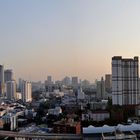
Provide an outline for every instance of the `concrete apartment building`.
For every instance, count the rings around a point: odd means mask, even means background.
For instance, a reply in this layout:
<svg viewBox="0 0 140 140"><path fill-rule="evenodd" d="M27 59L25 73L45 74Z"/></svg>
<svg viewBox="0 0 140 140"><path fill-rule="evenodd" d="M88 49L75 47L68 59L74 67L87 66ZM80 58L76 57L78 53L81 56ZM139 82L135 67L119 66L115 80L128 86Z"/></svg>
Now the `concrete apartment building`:
<svg viewBox="0 0 140 140"><path fill-rule="evenodd" d="M105 91L110 93L111 92L112 84L112 75L110 74L106 74L105 77Z"/></svg>
<svg viewBox="0 0 140 140"><path fill-rule="evenodd" d="M138 57L136 57L129 59L124 59L120 56L116 56L112 57L112 104L115 105L137 105L139 103L138 100L139 95L138 84L139 75L138 64Z"/></svg>
<svg viewBox="0 0 140 140"><path fill-rule="evenodd" d="M24 102L28 102L32 101L32 87L31 82L25 81L22 82L22 87L21 91L22 95L22 99Z"/></svg>
<svg viewBox="0 0 140 140"><path fill-rule="evenodd" d="M13 79L12 81L7 81L6 84L6 95L7 99L12 100L16 99L16 83Z"/></svg>

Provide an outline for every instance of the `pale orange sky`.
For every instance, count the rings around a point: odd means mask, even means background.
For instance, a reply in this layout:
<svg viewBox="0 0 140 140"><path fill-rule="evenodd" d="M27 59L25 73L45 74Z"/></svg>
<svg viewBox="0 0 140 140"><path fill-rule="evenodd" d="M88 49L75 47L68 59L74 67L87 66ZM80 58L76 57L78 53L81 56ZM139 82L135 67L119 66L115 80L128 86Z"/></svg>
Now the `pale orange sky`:
<svg viewBox="0 0 140 140"><path fill-rule="evenodd" d="M140 7L139 9L140 1L136 0L119 0L115 1L109 0L72 0L68 1L62 0L32 0L28 1L28 0L21 1L17 0L8 1L4 1L0 1L0 50L0 62L5 65L5 68L13 69L16 78L20 77L29 80L45 80L48 75L52 75L56 81L56 79L61 79L65 76L78 76L82 79L86 79L93 81L108 73L111 73L111 58L116 55L119 55L123 57L130 57L139 56L140 52Z"/></svg>

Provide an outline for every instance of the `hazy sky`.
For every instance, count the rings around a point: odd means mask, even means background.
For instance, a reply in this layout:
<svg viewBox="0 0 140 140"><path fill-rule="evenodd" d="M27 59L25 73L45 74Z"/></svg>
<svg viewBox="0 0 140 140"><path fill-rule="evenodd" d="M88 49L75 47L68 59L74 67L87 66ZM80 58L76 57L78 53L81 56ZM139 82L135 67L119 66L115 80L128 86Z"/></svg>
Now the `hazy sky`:
<svg viewBox="0 0 140 140"><path fill-rule="evenodd" d="M111 57L115 55L120 55L124 57L128 57L139 56L140 52L140 0L0 0L0 63L5 65L5 67L13 69L15 77L20 77L31 80L45 80L48 75L53 75L55 79L60 79L66 75L71 76L77 75L83 79L87 79L94 81L97 77L98 79L106 73L111 73Z"/></svg>

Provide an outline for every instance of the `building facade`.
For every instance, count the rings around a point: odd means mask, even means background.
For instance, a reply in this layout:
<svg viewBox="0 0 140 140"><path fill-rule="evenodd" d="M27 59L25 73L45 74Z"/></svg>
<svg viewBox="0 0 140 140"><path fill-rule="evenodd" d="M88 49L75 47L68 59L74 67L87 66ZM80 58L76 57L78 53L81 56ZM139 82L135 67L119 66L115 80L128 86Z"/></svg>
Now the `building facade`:
<svg viewBox="0 0 140 140"><path fill-rule="evenodd" d="M113 57L112 58L112 101L113 105L137 105L139 103L138 100L139 96L138 83L139 74L138 69L138 57L134 57L134 59L122 59L122 57L120 56L115 56Z"/></svg>
<svg viewBox="0 0 140 140"><path fill-rule="evenodd" d="M0 96L3 96L4 92L4 66L2 65L0 65Z"/></svg>
<svg viewBox="0 0 140 140"><path fill-rule="evenodd" d="M64 121L66 120L62 121L58 121L53 124L53 129L54 133L57 133L64 134L62 133L67 134L81 134L81 123L79 122L75 122L72 120Z"/></svg>
<svg viewBox="0 0 140 140"><path fill-rule="evenodd" d="M111 92L112 84L112 75L110 74L106 74L105 77L105 91L109 93Z"/></svg>
<svg viewBox="0 0 140 140"><path fill-rule="evenodd" d="M32 87L31 82L26 81L22 81L22 86L21 91L22 95L22 99L24 102L28 102L32 101Z"/></svg>
<svg viewBox="0 0 140 140"><path fill-rule="evenodd" d="M89 122L89 120L96 121L96 122L105 121L106 119L110 119L110 113L108 111L102 110L98 110L100 111L91 112L93 113L82 114L82 121L88 120Z"/></svg>
<svg viewBox="0 0 140 140"><path fill-rule="evenodd" d="M16 83L13 79L13 81L7 81L6 84L6 95L7 99L12 100L16 99Z"/></svg>
<svg viewBox="0 0 140 140"><path fill-rule="evenodd" d="M76 76L74 77L72 77L72 86L75 88L77 88L79 84L78 79L78 77Z"/></svg>
<svg viewBox="0 0 140 140"><path fill-rule="evenodd" d="M71 82L71 81L70 77L68 77L66 76L62 81L62 83L66 86L70 86Z"/></svg>
<svg viewBox="0 0 140 140"><path fill-rule="evenodd" d="M12 70L8 69L4 71L4 80L5 82L10 81L14 80L13 79L13 74Z"/></svg>
<svg viewBox="0 0 140 140"><path fill-rule="evenodd" d="M97 81L97 98L100 99L105 99L106 98L105 91L105 82L102 76L101 81Z"/></svg>

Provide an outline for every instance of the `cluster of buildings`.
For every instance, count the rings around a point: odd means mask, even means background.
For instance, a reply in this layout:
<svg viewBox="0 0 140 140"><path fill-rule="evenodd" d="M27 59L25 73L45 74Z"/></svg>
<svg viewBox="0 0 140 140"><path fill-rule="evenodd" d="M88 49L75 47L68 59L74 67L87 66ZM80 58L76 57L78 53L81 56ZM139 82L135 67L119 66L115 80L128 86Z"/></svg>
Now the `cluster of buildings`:
<svg viewBox="0 0 140 140"><path fill-rule="evenodd" d="M18 100L20 99L24 101L22 102L27 102L32 101L32 87L31 82L25 81L20 79L18 85L16 82L13 75L13 71L11 69L7 69L5 70L3 65L0 65L0 96L9 100Z"/></svg>
<svg viewBox="0 0 140 140"><path fill-rule="evenodd" d="M3 99L2 103L1 101L0 110L0 130L9 130L13 131L18 130L19 127L24 125L27 124L28 120L28 117L34 118L36 116L36 112L32 111L34 110L27 109L25 105L22 104L17 102L13 102L6 99Z"/></svg>
<svg viewBox="0 0 140 140"><path fill-rule="evenodd" d="M140 99L139 68L139 64L138 57L131 58L123 58L120 56L113 56L112 59L112 74L107 74L99 80L96 80L95 83L91 83L87 80L82 80L75 76L71 77L65 76L62 80L54 81L52 76L48 76L46 81L43 84L41 81L37 82L29 82L21 79L20 78L18 84L14 79L12 70L4 70L4 66L0 65L0 94L1 98L0 107L0 127L1 127L10 122L10 130L15 130L20 123L30 120L32 117L32 123L34 123L36 128L36 123L42 123L52 128L52 132L59 133L74 133L78 134L82 133L82 127L86 127L90 123L93 125L97 126L100 124L108 123L109 122L121 120L123 122L126 118L125 113L132 114L129 116L137 116L139 121L140 113L140 105L139 107ZM2 104L6 101L11 101L11 104ZM18 100L22 101L22 104L17 104ZM28 118L26 114L33 114ZM131 113L132 110L136 110L134 114ZM30 107L30 111L26 109ZM18 116L22 116L21 118ZM24 116L26 119L25 121Z"/></svg>
<svg viewBox="0 0 140 140"><path fill-rule="evenodd" d="M68 88L70 93L70 90L74 92L78 97L79 98L85 98L83 90L84 91L85 91L92 94L90 95L93 96L99 99L99 100L106 99L109 97L107 96L111 96L112 86L112 76L111 74L107 74L106 73L105 78L101 77L101 80L96 80L95 83L90 83L90 81L86 80L82 80L77 76L69 77L67 76L65 77L61 80L53 81L53 80L52 76L48 76L46 81L43 84L41 81L37 82L32 82L32 91L39 91L39 90L43 91L47 93L52 93L57 90L60 90L58 91L66 93L68 90L66 92L66 88L67 90ZM81 93L83 94L78 94Z"/></svg>

